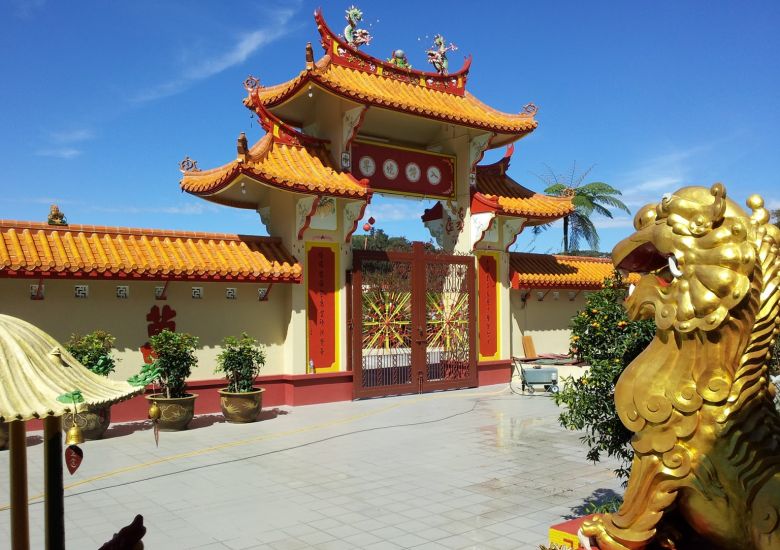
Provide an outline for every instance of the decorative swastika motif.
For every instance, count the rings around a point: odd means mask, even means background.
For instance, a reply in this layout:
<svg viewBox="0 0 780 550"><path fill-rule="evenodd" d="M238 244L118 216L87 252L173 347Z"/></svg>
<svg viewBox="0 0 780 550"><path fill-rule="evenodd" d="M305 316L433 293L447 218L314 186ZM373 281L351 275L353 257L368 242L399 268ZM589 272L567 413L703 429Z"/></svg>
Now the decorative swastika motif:
<svg viewBox="0 0 780 550"><path fill-rule="evenodd" d="M129 298L129 286L124 285L120 285L116 287L116 297L119 299L125 299Z"/></svg>
<svg viewBox="0 0 780 550"><path fill-rule="evenodd" d="M89 293L89 289L88 285L74 285L74 297L80 299L84 299L88 298Z"/></svg>

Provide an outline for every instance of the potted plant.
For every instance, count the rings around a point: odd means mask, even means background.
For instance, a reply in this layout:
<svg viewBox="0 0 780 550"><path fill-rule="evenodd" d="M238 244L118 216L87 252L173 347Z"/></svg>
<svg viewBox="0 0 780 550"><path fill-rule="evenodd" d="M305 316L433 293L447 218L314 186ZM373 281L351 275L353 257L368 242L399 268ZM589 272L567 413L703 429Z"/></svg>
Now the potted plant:
<svg viewBox="0 0 780 550"><path fill-rule="evenodd" d="M115 339L110 333L100 330L96 330L84 335L72 334L64 347L75 359L95 374L106 377L115 370L115 359L110 355ZM101 438L110 424L110 405L99 405L95 406L86 406L74 415L67 415L63 417L63 429L67 431L75 423L82 431L86 439L93 440Z"/></svg>
<svg viewBox="0 0 780 550"><path fill-rule="evenodd" d="M254 388L254 382L265 362L266 357L264 348L253 338L243 333L239 339L231 336L225 338L222 343L223 351L218 355L216 372L225 374L228 384L227 388L219 390L221 411L228 422L243 423L255 421L262 407L262 395L264 388Z"/></svg>
<svg viewBox="0 0 780 550"><path fill-rule="evenodd" d="M198 363L194 352L198 344L198 338L190 334L173 332L166 329L150 338L150 344L153 351L154 361L143 366L141 372L127 380L132 384L138 386L151 384L158 385L160 391L144 397L151 403L156 403L160 410L159 429L165 431L176 431L185 429L194 416L194 404L197 394L186 393L186 380L191 373L191 368Z"/></svg>

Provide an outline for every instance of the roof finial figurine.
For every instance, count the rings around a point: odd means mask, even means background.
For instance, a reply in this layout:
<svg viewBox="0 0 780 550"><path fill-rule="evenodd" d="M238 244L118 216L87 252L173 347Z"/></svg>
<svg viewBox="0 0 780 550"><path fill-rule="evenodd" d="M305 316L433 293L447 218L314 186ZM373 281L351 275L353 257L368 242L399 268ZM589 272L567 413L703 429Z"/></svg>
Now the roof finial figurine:
<svg viewBox="0 0 780 550"><path fill-rule="evenodd" d="M444 38L440 33L434 36L434 42L433 49L427 50L428 62L431 63L439 74L444 75L448 75L448 66L447 51L454 51L458 49L456 45L452 43L445 46L446 42Z"/></svg>
<svg viewBox="0 0 780 550"><path fill-rule="evenodd" d="M241 132L237 140L237 152L239 156L245 156L248 152L248 143L247 138L245 132Z"/></svg>
<svg viewBox="0 0 780 550"><path fill-rule="evenodd" d="M397 49L393 51L391 58L387 61L399 68L408 69L412 69L412 65L408 61L407 56L404 51L400 49Z"/></svg>
<svg viewBox="0 0 780 550"><path fill-rule="evenodd" d="M344 30L344 37L347 43L354 48L358 48L364 45L369 44L372 38L368 30L357 28L358 22L362 21L363 16L363 12L358 8L353 5L346 10L346 15L345 17L348 23Z"/></svg>
<svg viewBox="0 0 780 550"><path fill-rule="evenodd" d="M64 214L55 203L50 206L50 210L47 221L49 225L65 226L68 225L66 218Z"/></svg>

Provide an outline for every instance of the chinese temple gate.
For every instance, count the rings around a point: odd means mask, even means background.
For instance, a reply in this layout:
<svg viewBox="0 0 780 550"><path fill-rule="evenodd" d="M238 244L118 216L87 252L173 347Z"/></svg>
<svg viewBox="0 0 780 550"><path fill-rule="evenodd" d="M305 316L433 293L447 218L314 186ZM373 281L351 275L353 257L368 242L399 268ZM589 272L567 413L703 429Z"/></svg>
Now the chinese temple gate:
<svg viewBox="0 0 780 550"><path fill-rule="evenodd" d="M181 189L218 204L255 210L271 236L278 238L303 266L304 284L292 286L284 358L288 374L354 371L354 397L478 385L478 370L508 365L510 358L510 266L508 250L522 229L559 219L574 210L570 198L537 195L506 176L514 143L537 128L536 107L528 103L518 114L502 113L486 105L467 91L471 58L456 72L448 72L447 52L453 49L439 35L429 56L435 71L412 70L400 49L387 62L367 54L361 49L371 41L368 32L354 27L354 12L342 37L332 32L318 9L314 17L324 55L316 60L311 43L303 49L304 69L288 82L269 87L253 76L246 79L246 106L256 115L265 134L252 145L243 133L238 138L236 159L216 169L201 170L188 158L182 163ZM438 255L416 246L412 253L353 253L350 240L374 193L438 199L421 219L442 251ZM497 163L479 166L484 150L507 146L507 155Z"/></svg>

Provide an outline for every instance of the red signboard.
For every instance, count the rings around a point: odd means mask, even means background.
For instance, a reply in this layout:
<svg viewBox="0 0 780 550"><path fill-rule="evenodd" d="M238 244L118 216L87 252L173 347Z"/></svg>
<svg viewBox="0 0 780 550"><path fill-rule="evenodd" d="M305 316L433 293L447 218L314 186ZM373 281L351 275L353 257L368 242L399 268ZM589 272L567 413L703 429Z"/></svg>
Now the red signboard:
<svg viewBox="0 0 780 550"><path fill-rule="evenodd" d="M308 360L313 362L315 369L326 369L333 368L336 364L336 347L335 328L337 324L336 313L336 291L335 252L331 247L323 246L313 246L308 250L307 261L308 308Z"/></svg>
<svg viewBox="0 0 780 550"><path fill-rule="evenodd" d="M432 197L448 198L453 195L455 187L455 161L454 157L427 152L400 148L384 145L355 141L352 146L352 174L359 179L368 179L370 188L375 191L390 193L421 195Z"/></svg>
<svg viewBox="0 0 780 550"><path fill-rule="evenodd" d="M478 261L479 325L479 348L480 356L484 358L493 357L497 354L498 347L497 324L498 320L496 295L497 283L497 263L495 257L491 255L481 255Z"/></svg>

